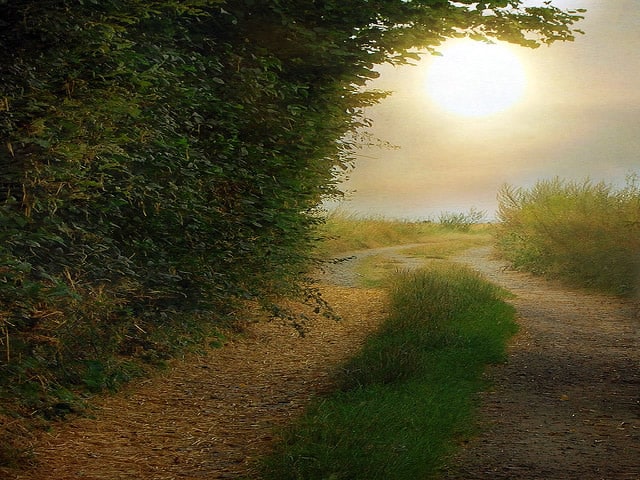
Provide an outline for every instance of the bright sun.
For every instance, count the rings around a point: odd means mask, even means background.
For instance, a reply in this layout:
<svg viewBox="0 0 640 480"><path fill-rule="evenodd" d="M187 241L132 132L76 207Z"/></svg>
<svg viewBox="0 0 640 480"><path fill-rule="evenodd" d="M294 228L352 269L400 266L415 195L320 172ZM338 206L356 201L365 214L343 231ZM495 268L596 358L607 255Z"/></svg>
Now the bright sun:
<svg viewBox="0 0 640 480"><path fill-rule="evenodd" d="M524 69L516 55L506 45L482 43L470 40L461 40L452 43L441 51L442 56L435 57L427 73L426 88L433 101L447 111L469 117L487 116L507 109L521 98L525 90L526 80Z"/></svg>

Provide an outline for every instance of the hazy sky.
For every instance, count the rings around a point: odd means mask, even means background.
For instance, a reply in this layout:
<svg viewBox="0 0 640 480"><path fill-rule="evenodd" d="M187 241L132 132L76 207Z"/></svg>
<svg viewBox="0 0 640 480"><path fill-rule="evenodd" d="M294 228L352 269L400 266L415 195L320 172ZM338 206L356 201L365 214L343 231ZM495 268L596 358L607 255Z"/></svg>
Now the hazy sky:
<svg viewBox="0 0 640 480"><path fill-rule="evenodd" d="M507 110L490 116L473 118L464 117L442 110L425 91L425 80L434 57L425 56L418 66L395 67L380 66L381 77L370 84L371 88L394 91L393 95L367 112L375 123L370 133L401 148L395 149L366 148L360 151L355 167L343 185L349 200L342 205L346 210L368 215L417 219L436 218L440 212L468 211L471 207L486 211L491 218L497 208L496 194L502 184L528 187L540 179L558 177L579 180L587 178L623 186L626 174L640 171L640 1L564 0L561 5L589 9L579 27L587 33L578 37L575 42L558 43L533 50L520 47L512 47L525 68L527 80L526 90L520 101Z"/></svg>

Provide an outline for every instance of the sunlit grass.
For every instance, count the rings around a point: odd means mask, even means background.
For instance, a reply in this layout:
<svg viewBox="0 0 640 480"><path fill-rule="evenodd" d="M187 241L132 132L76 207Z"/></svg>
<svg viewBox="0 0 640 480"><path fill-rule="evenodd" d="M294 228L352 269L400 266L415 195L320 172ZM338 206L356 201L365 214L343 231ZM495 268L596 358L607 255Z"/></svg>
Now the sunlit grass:
<svg viewBox="0 0 640 480"><path fill-rule="evenodd" d="M628 295L638 292L638 282L640 278L640 187L637 176L630 176L628 186L617 190L607 184L589 182L566 182L559 179L538 182L531 190L504 187L500 193L500 224L497 229L498 244L502 253L517 268L564 280L573 285L591 288L610 293Z"/></svg>
<svg viewBox="0 0 640 480"><path fill-rule="evenodd" d="M467 249L478 246L486 245L492 242L493 238L491 226L485 225L478 225L477 228L465 233L461 232L449 231L445 229L435 233L432 237L426 239L425 243L402 250L403 254L418 258L433 259L446 259Z"/></svg>
<svg viewBox="0 0 640 480"><path fill-rule="evenodd" d="M264 480L318 480L322 479L377 480L411 480L428 478L436 472L461 439L473 432L474 397L485 385L482 375L485 365L505 359L505 342L516 330L513 309L501 300L504 292L483 280L478 274L460 266L441 263L427 269L399 273L390 286L390 314L378 333L371 337L359 355L343 365L336 375L336 392L318 400L294 426L284 432L281 442L274 453L262 462L262 471Z"/></svg>
<svg viewBox="0 0 640 480"><path fill-rule="evenodd" d="M494 240L489 228L485 226L479 226L474 231L464 232L451 231L445 228L434 229L428 238L423 239L424 243L416 246L411 246L390 252L368 256L359 261L355 268L360 280L359 286L366 287L379 287L384 285L392 275L406 266L406 261L399 258L407 256L415 266L425 266L433 262L441 262L469 248L491 244Z"/></svg>
<svg viewBox="0 0 640 480"><path fill-rule="evenodd" d="M414 250L416 255L445 257L458 250L465 248L466 242L475 241L479 242L490 241L492 229L492 225L484 224L471 225L467 232L462 232L453 225L445 225L440 223L427 221L410 221L390 219L382 217L360 216L337 210L328 213L325 225L320 226L318 233L323 239L320 248L321 252L329 256L357 250L404 244L423 243L428 244Z"/></svg>

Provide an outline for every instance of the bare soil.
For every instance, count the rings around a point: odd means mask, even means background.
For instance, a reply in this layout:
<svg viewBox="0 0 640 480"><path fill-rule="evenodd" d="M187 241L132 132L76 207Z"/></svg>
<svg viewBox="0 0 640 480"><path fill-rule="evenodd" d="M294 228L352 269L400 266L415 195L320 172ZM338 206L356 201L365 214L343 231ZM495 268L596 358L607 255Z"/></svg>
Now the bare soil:
<svg viewBox="0 0 640 480"><path fill-rule="evenodd" d="M508 362L488 371L495 387L481 395L482 434L467 443L442 476L451 479L537 479L587 480L640 479L640 321L637 302L565 289L558 284L506 269L502 263L492 259L488 247L468 251L456 260L469 264L516 295L511 302L517 309L520 331L510 345Z"/></svg>
<svg viewBox="0 0 640 480"><path fill-rule="evenodd" d="M338 321L317 315L308 325L308 331L303 338L288 322L253 318L245 324L243 333L219 349L212 349L208 353L173 362L167 371L117 394L96 400L92 418L84 417L54 424L52 430L35 440L33 447L35 465L16 470L0 470L0 479L59 480L83 479L90 480L142 479L147 480L256 478L253 472L255 459L273 445L275 432L301 413L312 397L332 388L331 374L338 365L356 352L366 337L385 316L385 296L381 290L352 288L326 285L322 294L343 319ZM290 308L302 310L305 306L292 304Z"/></svg>
<svg viewBox="0 0 640 480"><path fill-rule="evenodd" d="M60 480L81 479L226 479L257 478L253 468L255 459L271 449L277 429L291 423L313 396L331 390L331 373L358 348L385 316L386 300L381 290L354 288L353 266L365 253L357 253L323 278L322 292L344 319L339 322L319 317L309 324L308 334L302 338L289 324L262 321L247 324L245 334L219 349L172 363L170 370L117 394L96 401L94 415L55 424L50 431L33 442L35 465L16 470L0 470L0 479ZM481 426L478 437L462 441L462 449L442 473L442 479L640 479L640 322L635 302L570 290L553 283L508 270L498 261L492 260L490 248L477 248L457 257L513 292L521 330L509 347L509 361L487 371L494 388L479 395ZM398 262L402 255L398 248L381 252Z"/></svg>

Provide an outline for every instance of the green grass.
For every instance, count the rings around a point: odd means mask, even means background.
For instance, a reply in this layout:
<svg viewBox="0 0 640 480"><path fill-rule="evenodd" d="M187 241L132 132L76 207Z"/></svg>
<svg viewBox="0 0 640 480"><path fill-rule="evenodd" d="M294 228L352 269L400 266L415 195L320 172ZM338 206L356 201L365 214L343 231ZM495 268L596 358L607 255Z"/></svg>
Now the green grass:
<svg viewBox="0 0 640 480"><path fill-rule="evenodd" d="M630 295L640 292L638 285L640 278L640 183L638 177L631 175L626 188L616 189L604 183L582 182L569 182L556 179L539 182L529 190L505 186L499 194L499 214L501 223L496 230L498 245L502 253L516 268L562 280L573 286L585 287L608 293Z"/></svg>
<svg viewBox="0 0 640 480"><path fill-rule="evenodd" d="M261 463L264 480L378 480L413 480L433 477L462 439L472 434L476 393L486 387L482 374L486 364L504 361L506 340L516 331L513 309L501 300L505 293L468 269L453 264L438 264L428 269L399 273L391 285L390 314L382 327L366 344L359 355L347 362L336 374L336 391L314 403L297 423L283 432L282 440L275 452Z"/></svg>
<svg viewBox="0 0 640 480"><path fill-rule="evenodd" d="M445 230L430 236L423 245L404 248L395 252L395 254L413 258L426 266L430 263L448 259L454 255L470 248L490 244L493 238L486 229L475 232L463 233ZM356 270L360 277L359 286L370 288L384 287L391 276L396 272L403 269L402 262L386 254L367 256L357 263Z"/></svg>

